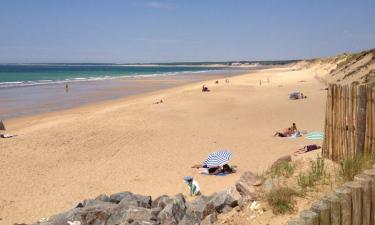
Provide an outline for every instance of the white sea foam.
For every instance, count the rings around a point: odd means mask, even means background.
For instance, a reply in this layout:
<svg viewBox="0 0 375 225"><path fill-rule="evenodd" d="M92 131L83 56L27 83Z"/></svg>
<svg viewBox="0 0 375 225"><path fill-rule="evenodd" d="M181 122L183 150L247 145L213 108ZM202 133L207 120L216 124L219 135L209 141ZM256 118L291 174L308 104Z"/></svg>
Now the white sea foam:
<svg viewBox="0 0 375 225"><path fill-rule="evenodd" d="M107 75L91 77L79 77L69 78L62 80L52 80L48 79L32 81L18 81L4 82L0 82L0 88L21 87L41 85L48 85L66 83L82 82L89 81L98 81L115 79L128 78L147 78L165 76L173 76L185 74L190 74L213 73L219 71L217 70L204 70L200 71L191 71L169 72L159 73L145 74L137 73L129 75L117 76L111 76Z"/></svg>

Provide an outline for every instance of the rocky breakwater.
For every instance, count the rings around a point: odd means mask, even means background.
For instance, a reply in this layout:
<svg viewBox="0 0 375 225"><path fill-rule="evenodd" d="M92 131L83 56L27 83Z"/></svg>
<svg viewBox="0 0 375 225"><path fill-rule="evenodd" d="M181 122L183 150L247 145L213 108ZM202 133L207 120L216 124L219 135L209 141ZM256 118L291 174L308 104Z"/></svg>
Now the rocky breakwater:
<svg viewBox="0 0 375 225"><path fill-rule="evenodd" d="M70 224L75 225L205 225L214 224L217 220L218 214L230 212L234 209L238 211L242 208L258 198L257 192L261 189L262 183L259 177L250 172L245 172L235 186L208 196L200 195L193 200L187 202L182 194L171 196L164 195L152 200L151 196L145 196L136 194L129 192L121 192L108 196L103 194L93 199L87 199L79 203L73 208L63 213L52 216L49 218L38 221L35 225L66 225Z"/></svg>

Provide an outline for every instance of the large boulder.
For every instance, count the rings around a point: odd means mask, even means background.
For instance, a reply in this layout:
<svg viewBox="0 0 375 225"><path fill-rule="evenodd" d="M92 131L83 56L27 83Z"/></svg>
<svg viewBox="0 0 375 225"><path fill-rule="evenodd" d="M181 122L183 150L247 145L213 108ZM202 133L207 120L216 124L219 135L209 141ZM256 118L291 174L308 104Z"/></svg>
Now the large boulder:
<svg viewBox="0 0 375 225"><path fill-rule="evenodd" d="M151 196L145 196L134 194L130 192L119 192L121 193L112 194L109 198L110 202L122 204L122 205L130 207L138 207L151 208L151 205L152 201Z"/></svg>
<svg viewBox="0 0 375 225"><path fill-rule="evenodd" d="M146 224L150 225L157 224L157 218L155 214L152 209L145 208L141 207L129 207L114 203L102 202L102 204L98 203L102 201L92 200L97 203L91 206L87 206L83 208L76 208L69 211L65 213L54 216L44 222L38 224L41 225L65 225L69 221L79 221L83 225L100 225L139 224Z"/></svg>
<svg viewBox="0 0 375 225"><path fill-rule="evenodd" d="M199 219L196 215L191 213L192 212L186 212L186 213L183 218L179 223L178 225L199 225L201 221L201 219Z"/></svg>
<svg viewBox="0 0 375 225"><path fill-rule="evenodd" d="M161 212L158 215L158 220L161 224L166 225L177 225L183 218L185 214L185 200L182 194L176 195L178 196L164 198L159 200L154 206L157 206L157 208L163 208Z"/></svg>
<svg viewBox="0 0 375 225"><path fill-rule="evenodd" d="M214 212L215 210L215 208L213 204L208 197L204 196L200 196L190 202L187 202L186 205L187 206L186 213L191 215L194 216L195 216L201 220L205 218L208 215Z"/></svg>
<svg viewBox="0 0 375 225"><path fill-rule="evenodd" d="M239 193L237 192L235 188L231 187L233 188L229 188L221 192L213 194L211 200L208 202L212 203L213 206L218 213L221 213L223 209L227 206L232 208L237 206L238 205L238 201L241 197Z"/></svg>
<svg viewBox="0 0 375 225"><path fill-rule="evenodd" d="M291 155L285 155L279 158L272 164L271 168L275 167L282 163L287 162L291 162L292 158Z"/></svg>
<svg viewBox="0 0 375 225"><path fill-rule="evenodd" d="M261 184L261 178L253 173L249 171L247 171L243 173L240 178L236 183L236 189L241 195L242 196L249 198L253 200L256 200L256 191L257 193L255 186L257 186Z"/></svg>
<svg viewBox="0 0 375 225"><path fill-rule="evenodd" d="M207 216L201 221L200 225L210 225L215 224L215 223L217 220L217 215L218 214L214 213L212 214L211 214Z"/></svg>
<svg viewBox="0 0 375 225"><path fill-rule="evenodd" d="M105 202L110 202L110 197L105 194L102 194L98 196L94 199L97 200L99 200Z"/></svg>

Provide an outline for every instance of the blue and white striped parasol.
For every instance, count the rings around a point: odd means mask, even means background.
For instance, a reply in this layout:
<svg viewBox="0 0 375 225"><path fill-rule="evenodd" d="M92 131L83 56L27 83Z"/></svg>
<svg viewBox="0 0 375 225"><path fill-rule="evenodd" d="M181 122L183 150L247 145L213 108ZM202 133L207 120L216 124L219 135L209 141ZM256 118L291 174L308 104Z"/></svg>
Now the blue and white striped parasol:
<svg viewBox="0 0 375 225"><path fill-rule="evenodd" d="M220 150L222 151L217 151L210 154L204 162L203 165L205 165L210 168L210 167L214 167L221 166L225 164L231 159L232 155L232 153L228 150Z"/></svg>

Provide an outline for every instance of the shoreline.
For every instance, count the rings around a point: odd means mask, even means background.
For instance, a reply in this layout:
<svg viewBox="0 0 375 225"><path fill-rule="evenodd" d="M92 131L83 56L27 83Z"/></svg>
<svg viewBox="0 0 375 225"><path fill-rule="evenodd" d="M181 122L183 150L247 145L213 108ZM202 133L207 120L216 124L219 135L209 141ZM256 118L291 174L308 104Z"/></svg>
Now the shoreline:
<svg viewBox="0 0 375 225"><path fill-rule="evenodd" d="M301 145L310 143L305 139L281 139L271 137L275 131L296 122L300 129L319 130L323 127L325 93L318 90L322 86L314 77L315 73L304 70L295 72L291 66L286 68L273 68L231 77L228 85L221 79L219 84L215 85L214 80L202 81L134 96L87 105L72 109L10 120L6 124L10 132L20 135L14 138L0 140L0 158L4 159L0 165L0 169L5 172L0 176L6 185L1 187L0 216L4 222L32 222L44 217L63 211L81 199L94 197L102 193L114 193L127 190L142 194L157 196L164 194L173 195L187 190L182 178L186 175L192 175L197 178L205 195L224 189L235 182L244 171L249 170L259 173L277 158L285 154L289 154ZM232 149L233 155L232 164L236 164L240 170L235 174L223 177L199 176L191 166L202 161L210 152L224 148ZM306 101L287 101L287 94L297 88L302 88L309 97ZM204 82L212 91L203 94L200 89ZM164 104L151 104L162 98ZM258 86L259 78L265 82L262 86Z"/></svg>
<svg viewBox="0 0 375 225"><path fill-rule="evenodd" d="M92 104L118 99L127 98L131 96L138 95L180 86L197 82L201 82L210 80L221 79L225 77L231 77L253 72L259 70L255 68L251 70L237 71L222 73L218 71L214 73L168 75L151 77L124 77L105 80L88 81L69 83L69 92L65 92L64 87L66 83L18 87L11 87L0 90L3 98L0 102L3 106L0 115L2 120L11 120L45 113L54 112L71 109L82 106Z"/></svg>

